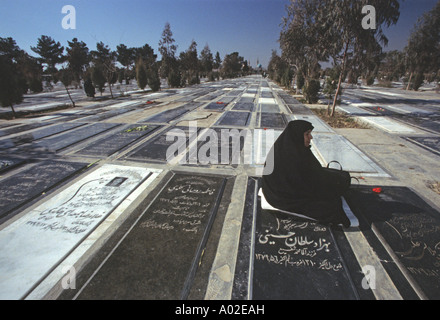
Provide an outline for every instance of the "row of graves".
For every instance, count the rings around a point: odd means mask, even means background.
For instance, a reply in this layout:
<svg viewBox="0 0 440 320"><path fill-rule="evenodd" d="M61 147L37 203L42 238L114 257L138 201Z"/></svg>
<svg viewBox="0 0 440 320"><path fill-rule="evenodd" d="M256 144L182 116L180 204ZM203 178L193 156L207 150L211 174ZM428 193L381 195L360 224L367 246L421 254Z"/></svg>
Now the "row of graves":
<svg viewBox="0 0 440 320"><path fill-rule="evenodd" d="M62 111L25 121L0 123L0 299L189 299L194 300L218 298L237 300L259 299L440 299L440 217L438 212L407 187L383 187L380 193L373 192L370 185L354 185L345 200L347 208L359 219L359 227L346 229L326 226L274 210L262 210L260 193L262 169L269 149L290 120L303 119L312 122L315 128L313 151L324 165L335 159L353 174L389 177L387 173L346 139L336 133L303 105L275 84L259 76L201 84L190 88L165 90L154 94L148 93L115 101L100 102L91 106Z"/></svg>

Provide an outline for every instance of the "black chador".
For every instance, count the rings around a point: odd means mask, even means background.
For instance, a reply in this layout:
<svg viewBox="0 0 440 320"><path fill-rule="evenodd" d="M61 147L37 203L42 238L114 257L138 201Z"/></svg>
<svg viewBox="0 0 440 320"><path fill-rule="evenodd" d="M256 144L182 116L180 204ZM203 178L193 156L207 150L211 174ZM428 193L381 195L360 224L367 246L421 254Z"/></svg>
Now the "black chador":
<svg viewBox="0 0 440 320"><path fill-rule="evenodd" d="M350 222L343 210L341 196L336 190L332 181L325 176L325 170L310 149L310 146L306 147L304 140L304 133L314 128L310 122L299 120L290 122L274 144L267 157L262 180L262 191L268 203L275 208L285 211L296 213L306 216L325 224L342 224L349 227Z"/></svg>

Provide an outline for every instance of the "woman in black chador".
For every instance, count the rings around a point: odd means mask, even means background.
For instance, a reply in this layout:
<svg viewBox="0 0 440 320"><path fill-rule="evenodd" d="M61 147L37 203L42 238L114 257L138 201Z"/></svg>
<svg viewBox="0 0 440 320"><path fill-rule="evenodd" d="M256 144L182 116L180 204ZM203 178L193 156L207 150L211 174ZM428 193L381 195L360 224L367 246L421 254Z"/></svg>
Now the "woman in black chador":
<svg viewBox="0 0 440 320"><path fill-rule="evenodd" d="M262 190L266 201L273 207L280 210L299 214L313 219L324 224L328 224L350 226L350 221L343 211L341 195L335 188L337 182L329 180L325 175L324 169L310 150L311 133L314 128L310 122L299 120L289 122L287 127L279 137L270 151L266 162L263 174ZM267 162L273 160L273 164Z"/></svg>

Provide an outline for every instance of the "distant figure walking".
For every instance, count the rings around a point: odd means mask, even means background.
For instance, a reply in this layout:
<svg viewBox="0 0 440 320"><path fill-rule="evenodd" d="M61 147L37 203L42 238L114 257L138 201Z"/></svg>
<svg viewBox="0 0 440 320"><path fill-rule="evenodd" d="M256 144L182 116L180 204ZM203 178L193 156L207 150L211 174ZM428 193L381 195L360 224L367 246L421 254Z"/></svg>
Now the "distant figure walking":
<svg viewBox="0 0 440 320"><path fill-rule="evenodd" d="M339 190L340 182L335 177L330 177L311 151L312 132L314 128L310 122L299 120L290 122L286 128L276 141L270 151L267 159L274 159L273 167L266 163L262 181L262 190L266 201L274 208L308 217L324 224L350 226L350 221L344 213L341 196L345 190ZM273 172L267 172L272 168Z"/></svg>

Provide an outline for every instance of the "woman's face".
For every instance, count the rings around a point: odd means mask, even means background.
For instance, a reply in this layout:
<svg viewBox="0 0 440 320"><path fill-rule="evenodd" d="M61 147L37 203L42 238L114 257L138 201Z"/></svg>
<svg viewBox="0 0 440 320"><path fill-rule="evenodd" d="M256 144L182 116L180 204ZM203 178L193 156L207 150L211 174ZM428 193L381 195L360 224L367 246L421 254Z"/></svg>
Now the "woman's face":
<svg viewBox="0 0 440 320"><path fill-rule="evenodd" d="M312 133L311 135L312 130L307 130L309 131L304 132L304 143L305 147L309 147L312 139L313 139Z"/></svg>

